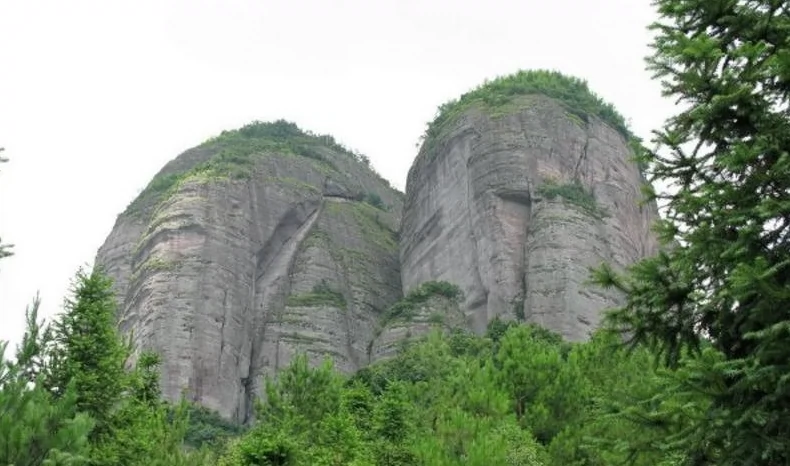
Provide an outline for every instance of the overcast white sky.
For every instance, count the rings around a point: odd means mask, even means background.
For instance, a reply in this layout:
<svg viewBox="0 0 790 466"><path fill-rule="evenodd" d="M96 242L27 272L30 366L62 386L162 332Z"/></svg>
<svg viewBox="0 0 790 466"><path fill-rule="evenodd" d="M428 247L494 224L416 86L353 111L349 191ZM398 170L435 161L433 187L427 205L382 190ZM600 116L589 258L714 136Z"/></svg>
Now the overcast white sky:
<svg viewBox="0 0 790 466"><path fill-rule="evenodd" d="M0 239L15 244L16 256L0 261L0 339L18 343L23 327L25 307L40 289L44 316L59 312L70 280L80 265L90 264L117 216L167 160L211 136L254 120L289 119L306 129L334 135L341 142L368 155L377 170L401 189L416 151L415 143L438 106L490 78L525 68L552 68L587 79L591 87L631 119L635 132L644 137L670 114L672 106L643 67L650 35L645 28L655 17L649 0L142 0L124 2L108 0L0 0L0 143L11 162L0 166Z"/></svg>

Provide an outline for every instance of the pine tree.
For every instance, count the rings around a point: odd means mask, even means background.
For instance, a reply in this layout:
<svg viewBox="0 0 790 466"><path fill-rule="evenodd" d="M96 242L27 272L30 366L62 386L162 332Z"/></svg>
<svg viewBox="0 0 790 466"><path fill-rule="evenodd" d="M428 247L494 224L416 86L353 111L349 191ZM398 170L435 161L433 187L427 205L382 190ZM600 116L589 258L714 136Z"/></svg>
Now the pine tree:
<svg viewBox="0 0 790 466"><path fill-rule="evenodd" d="M19 466L78 466L87 464L88 445L87 437L93 426L92 420L86 415L77 413L76 392L71 385L66 387L58 399L54 399L38 377L41 365L42 349L46 343L37 318L39 302L37 298L27 313L27 329L13 361L6 360L5 353L7 342L0 342L0 436L0 464Z"/></svg>
<svg viewBox="0 0 790 466"><path fill-rule="evenodd" d="M54 395L60 395L65 387L71 384L76 389L78 410L87 414L96 421L96 426L90 437L95 441L109 432L112 415L121 398L123 390L128 382L124 366L130 350L123 342L115 324L115 302L111 287L111 280L95 268L89 273L79 269L72 287L72 298L65 300L65 312L61 313L48 330L52 333L53 344L46 349L50 369L47 375L47 382Z"/></svg>
<svg viewBox="0 0 790 466"><path fill-rule="evenodd" d="M656 52L647 62L662 81L666 95L676 97L681 108L655 136L659 147L640 156L649 167L650 179L671 186L668 194L649 193L651 198L666 202L666 218L656 226L665 251L634 266L625 277L618 276L607 266L596 272L596 282L626 291L628 304L612 313L612 321L629 335L633 344L645 343L658 350L669 367L682 367L678 390L703 394L711 402L704 415L680 436L667 440L668 446L681 453L688 465L790 465L790 234L790 6L785 0L656 0L660 18L652 27L658 33L653 46Z"/></svg>
<svg viewBox="0 0 790 466"><path fill-rule="evenodd" d="M208 463L211 458L206 450L187 452L183 450L184 439L189 420L187 403L183 401L173 408L161 399L159 376L160 357L153 352L145 351L139 355L136 366L127 379L129 383L125 386L125 396L120 400L109 421L108 432L94 448L92 454L93 464L119 466L199 466Z"/></svg>

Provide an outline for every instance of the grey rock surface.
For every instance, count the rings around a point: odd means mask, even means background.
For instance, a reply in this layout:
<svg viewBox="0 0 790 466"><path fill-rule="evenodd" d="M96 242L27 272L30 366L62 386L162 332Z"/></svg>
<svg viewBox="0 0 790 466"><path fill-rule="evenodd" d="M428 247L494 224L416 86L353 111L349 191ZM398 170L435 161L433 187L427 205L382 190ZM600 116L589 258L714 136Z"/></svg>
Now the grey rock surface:
<svg viewBox="0 0 790 466"><path fill-rule="evenodd" d="M405 344L417 340L435 330L447 331L455 329L467 329L468 325L465 315L461 310L458 301L441 296L435 296L418 305L407 317L383 321L380 330L372 341L370 348L370 361L377 362L390 358L398 354Z"/></svg>
<svg viewBox="0 0 790 466"><path fill-rule="evenodd" d="M95 262L113 278L120 309L120 329L132 334L137 350L153 349L162 355L162 389L166 399L177 400L182 394L230 419L243 421L251 415L253 398L262 393L262 377L288 364L296 352L306 352L313 364L331 356L340 370L349 372L368 364L368 347L377 329L378 315L401 296L396 232L399 224L402 196L363 163L330 147L317 147L309 158L284 151L263 151L245 160L246 177L221 176L207 172L185 173L221 153L221 144L207 144L183 153L164 167L154 182L171 175L179 178L165 193L153 194L148 189L118 218L111 234L99 251ZM347 197L361 198L363 193L376 193L385 205L383 210Z"/></svg>
<svg viewBox="0 0 790 466"><path fill-rule="evenodd" d="M313 365L330 356L340 371L351 372L396 353L404 342L435 329L466 328L481 334L494 317L539 323L571 340L584 340L599 324L603 310L621 303L623 297L586 285L589 268L605 261L622 268L658 249L649 227L658 216L655 205L638 206L642 178L624 136L593 116L584 121L556 101L542 96L522 96L495 114L473 105L447 122L437 136L426 140L409 174L405 198L357 157L325 138L296 135L297 144L258 140L255 131L228 134L184 152L165 166L146 189L119 218L95 260L114 280L121 331L132 334L137 350L155 349L162 357L162 390L166 399L186 397L239 422L251 418L254 398L263 394L263 377L289 364L296 353L306 352ZM460 287L461 301L434 296L394 319L387 310L402 297L428 281L445 281Z"/></svg>
<svg viewBox="0 0 790 466"><path fill-rule="evenodd" d="M540 324L572 341L585 340L600 322L602 311L621 303L622 297L586 284L589 268L605 261L622 268L658 249L649 227L658 215L655 205L638 206L643 180L625 137L594 116L584 121L556 101L542 96L517 97L510 110L493 116L479 107L471 107L447 124L438 137L426 140L408 176L401 231L400 258L404 294L427 280L444 280L460 286L466 298L461 307L473 330L481 334L492 318L521 319ZM593 204L575 203L550 187L567 189L579 185Z"/></svg>

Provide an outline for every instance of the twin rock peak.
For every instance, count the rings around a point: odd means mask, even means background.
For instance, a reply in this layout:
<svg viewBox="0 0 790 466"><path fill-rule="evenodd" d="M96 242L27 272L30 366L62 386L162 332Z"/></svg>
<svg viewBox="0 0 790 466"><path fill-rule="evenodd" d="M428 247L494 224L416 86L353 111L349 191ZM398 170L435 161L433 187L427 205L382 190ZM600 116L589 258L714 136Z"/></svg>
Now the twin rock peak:
<svg viewBox="0 0 790 466"><path fill-rule="evenodd" d="M574 341L585 340L600 322L603 310L621 304L622 296L587 284L589 268L607 262L620 269L657 250L657 243L649 228L658 215L655 205L639 205L644 176L632 159L636 140L620 115L589 90L584 81L552 71L523 71L487 83L440 107L409 173L404 195L372 170L366 157L344 149L330 136L315 135L285 121L252 124L222 134L180 154L166 165L120 216L95 261L114 281L121 331L132 333L137 349L153 349L162 355L162 386L164 397L176 401L182 394L234 421L246 421L263 389L263 378L288 365L297 353L306 353L314 363L331 356L338 370L351 372L396 353L403 343L437 328L459 328L482 333L493 318L533 321Z"/></svg>

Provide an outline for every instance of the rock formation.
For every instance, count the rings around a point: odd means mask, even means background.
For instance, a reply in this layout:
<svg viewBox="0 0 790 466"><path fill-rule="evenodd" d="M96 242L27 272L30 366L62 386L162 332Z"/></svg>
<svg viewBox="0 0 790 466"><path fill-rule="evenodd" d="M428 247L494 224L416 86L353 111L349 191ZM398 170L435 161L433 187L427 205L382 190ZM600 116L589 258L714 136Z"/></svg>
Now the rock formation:
<svg viewBox="0 0 790 466"><path fill-rule="evenodd" d="M378 315L401 296L397 236L402 196L374 173L362 158L346 151L328 137L305 134L291 123L280 122L253 125L224 134L184 153L166 165L119 219L95 260L113 278L121 309L119 319L122 332L132 332L137 348L157 350L163 356L162 386L165 397L176 400L184 390L189 398L234 419L243 420L250 414L252 398L261 393L262 376L288 364L295 351L306 351L315 363L330 355L339 369L350 372L368 363L368 346L376 331Z"/></svg>
<svg viewBox="0 0 790 466"><path fill-rule="evenodd" d="M166 165L119 218L95 260L115 281L121 330L132 333L137 349L154 349L162 355L162 389L168 400L182 395L240 422L250 417L253 398L262 393L262 377L288 364L296 352L307 352L314 363L329 355L338 369L349 373L397 351L401 343L437 326L482 331L494 317L536 322L573 340L585 339L599 322L602 309L620 303L620 297L585 284L589 268L605 260L620 268L657 249L648 227L657 214L655 206L637 205L643 177L631 158L634 141L618 114L591 93L583 82L552 73L529 72L498 79L442 107L409 174L405 198L371 170L364 157L345 150L330 137L307 133L288 122L256 123L223 134L185 152Z"/></svg>
<svg viewBox="0 0 790 466"><path fill-rule="evenodd" d="M517 318L540 324L572 340L583 340L598 325L602 310L620 303L620 297L586 284L590 268L605 261L621 268L656 250L657 244L648 229L657 215L657 207L638 205L643 178L637 165L631 161L633 140L618 114L591 94L583 82L551 72L523 72L487 84L444 107L434 123L408 176L401 233L400 262L405 293L427 280L443 280L458 285L466 298L462 306L471 327L480 333L493 318Z"/></svg>

